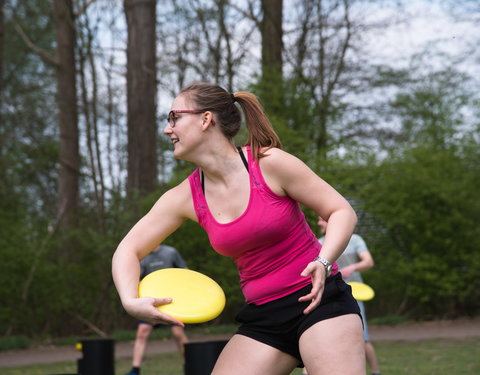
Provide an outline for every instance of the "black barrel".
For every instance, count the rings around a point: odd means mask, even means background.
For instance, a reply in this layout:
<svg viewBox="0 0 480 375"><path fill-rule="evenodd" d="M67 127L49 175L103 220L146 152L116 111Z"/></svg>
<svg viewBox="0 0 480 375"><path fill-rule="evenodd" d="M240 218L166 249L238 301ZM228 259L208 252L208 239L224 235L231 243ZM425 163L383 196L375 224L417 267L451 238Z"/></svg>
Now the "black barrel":
<svg viewBox="0 0 480 375"><path fill-rule="evenodd" d="M226 340L216 340L218 341L195 342L185 344L185 375L210 375L221 352L228 341Z"/></svg>
<svg viewBox="0 0 480 375"><path fill-rule="evenodd" d="M81 341L83 357L77 361L79 375L115 375L114 366L114 340L110 339L93 339L91 340L85 340Z"/></svg>

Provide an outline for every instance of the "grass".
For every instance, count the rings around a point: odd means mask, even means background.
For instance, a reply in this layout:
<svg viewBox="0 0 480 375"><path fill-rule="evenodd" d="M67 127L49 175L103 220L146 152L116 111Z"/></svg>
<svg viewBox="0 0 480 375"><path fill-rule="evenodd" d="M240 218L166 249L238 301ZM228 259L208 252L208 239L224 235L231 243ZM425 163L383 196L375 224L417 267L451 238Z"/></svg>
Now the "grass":
<svg viewBox="0 0 480 375"><path fill-rule="evenodd" d="M383 373L393 375L415 374L434 375L445 375L449 374L462 375L467 375L480 374L480 338L470 338L468 339L449 339L417 341L413 342L403 341L400 342L390 341L381 342L379 345L375 344L381 367Z"/></svg>
<svg viewBox="0 0 480 375"><path fill-rule="evenodd" d="M480 338L466 338L464 339L444 339L413 341L379 341L374 343L380 363L382 373L390 375L403 375L407 374L424 375L480 375ZM183 369L181 361L177 353L151 355L147 357L142 368L142 375L183 375ZM76 373L76 364L69 362L53 364L4 368L0 369L1 375L37 375L71 373ZM115 364L116 375L124 375L130 368L130 358L117 360ZM300 371L296 370L291 374L299 375Z"/></svg>

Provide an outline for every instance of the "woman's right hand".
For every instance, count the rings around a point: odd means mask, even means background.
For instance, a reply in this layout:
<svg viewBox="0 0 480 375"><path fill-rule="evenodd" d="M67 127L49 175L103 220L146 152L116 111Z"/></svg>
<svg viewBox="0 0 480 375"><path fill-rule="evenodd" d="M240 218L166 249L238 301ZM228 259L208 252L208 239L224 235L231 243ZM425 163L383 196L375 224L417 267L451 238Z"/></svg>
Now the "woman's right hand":
<svg viewBox="0 0 480 375"><path fill-rule="evenodd" d="M172 302L172 298L140 297L142 298L133 298L123 303L125 310L136 319L148 322L154 325L159 324L171 324L184 327L184 323L158 310L157 306L168 304Z"/></svg>

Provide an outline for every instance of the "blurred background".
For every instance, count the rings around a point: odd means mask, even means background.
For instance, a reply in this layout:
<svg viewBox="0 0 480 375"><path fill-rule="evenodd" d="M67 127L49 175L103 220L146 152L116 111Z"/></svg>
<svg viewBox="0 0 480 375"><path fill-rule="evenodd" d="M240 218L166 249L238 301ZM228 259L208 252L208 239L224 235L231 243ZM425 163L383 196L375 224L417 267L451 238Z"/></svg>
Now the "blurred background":
<svg viewBox="0 0 480 375"><path fill-rule="evenodd" d="M158 0L0 0L0 331L3 336L54 337L95 334L105 336L118 329L134 328L134 321L121 306L112 281L110 267L112 254L121 239L162 193L185 178L195 166L173 159L170 142L162 134L171 102L181 88L194 81L215 81L230 91L251 90L259 97L287 151L296 155L349 199L360 217L357 232L364 237L375 260L375 267L364 274L364 280L376 290L376 298L368 303L369 318L388 321L454 318L479 315L480 309L480 109L480 51L480 4L470 0L342 0ZM188 222L165 242L181 251L190 268L208 274L225 289L228 304L223 314L210 324L230 323L243 300L234 263L213 252L201 227ZM317 231L315 214L304 210L313 230ZM244 130L236 142L244 143Z"/></svg>

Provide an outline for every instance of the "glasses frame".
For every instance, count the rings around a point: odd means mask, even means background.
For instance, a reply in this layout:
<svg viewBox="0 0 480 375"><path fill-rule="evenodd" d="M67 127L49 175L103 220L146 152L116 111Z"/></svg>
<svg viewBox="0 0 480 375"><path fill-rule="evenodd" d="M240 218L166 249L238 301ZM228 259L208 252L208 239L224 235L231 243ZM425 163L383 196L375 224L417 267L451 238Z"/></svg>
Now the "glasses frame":
<svg viewBox="0 0 480 375"><path fill-rule="evenodd" d="M168 114L167 119L168 123L171 128L174 128L176 124L176 120L175 115L178 114L184 113L185 114L200 114L205 112L205 110L171 110Z"/></svg>

